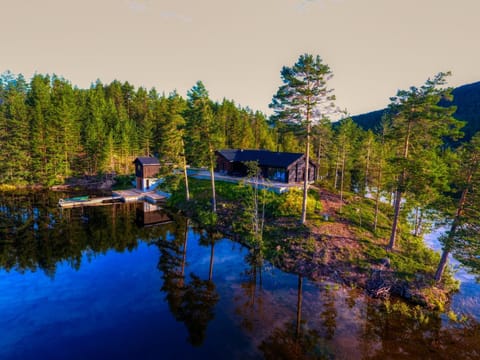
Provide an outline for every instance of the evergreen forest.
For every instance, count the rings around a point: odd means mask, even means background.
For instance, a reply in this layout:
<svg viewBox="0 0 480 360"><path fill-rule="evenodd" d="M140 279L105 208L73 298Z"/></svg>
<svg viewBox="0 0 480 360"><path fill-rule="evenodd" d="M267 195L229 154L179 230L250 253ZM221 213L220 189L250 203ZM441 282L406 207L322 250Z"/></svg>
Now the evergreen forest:
<svg viewBox="0 0 480 360"><path fill-rule="evenodd" d="M166 95L158 93L155 89L135 88L127 82L114 81L107 85L98 80L88 89L78 89L62 77L36 74L28 83L23 76L5 72L0 78L0 184L10 184L18 186L63 184L70 177L108 173L127 174L133 172L132 161L138 156L156 155L165 164L177 164L185 153L189 166L204 166L208 156L205 152L206 140L211 139L217 148L252 148L275 149L274 133L264 114L240 107L230 100L224 100L220 103L211 101L204 85L200 81L193 86L186 100L175 92Z"/></svg>
<svg viewBox="0 0 480 360"><path fill-rule="evenodd" d="M183 166L184 162L193 167L208 166L213 149L232 148L265 149L276 151L303 152L308 139L310 155L317 166L317 181L320 186L340 193L351 192L378 200L385 197L393 206L396 199L406 205L401 208L405 214L415 214L415 233L421 233L422 224L434 208L453 209L462 191L461 168L465 147L450 148L444 145L447 141L462 139L464 124L452 117L457 108L441 106L440 101L452 100L451 89L443 87L447 74L439 74L420 87L398 92L379 123L372 129L364 130L348 117L334 123L325 115L312 120L307 134L302 121L290 122L273 115L269 118L261 112L237 105L233 100L212 101L204 84L200 81L195 83L184 98L174 91L167 95L161 94L155 89L136 88L127 82L114 81L104 85L99 79L88 89L79 89L60 76L35 74L29 82L23 76L6 72L0 78L0 183L18 186L62 184L72 177L110 173L132 174L134 157L156 155L167 170Z"/></svg>
<svg viewBox="0 0 480 360"><path fill-rule="evenodd" d="M480 134L469 133L463 143L465 123L455 118L457 107L453 105L452 89L445 86L449 73L439 73L420 86L398 91L379 121L366 131L348 116L334 124L329 117L336 112L335 97L326 84L333 74L320 58L304 54L293 67L283 67L281 74L284 85L280 86L270 105L275 111L271 117L247 107L241 107L232 100L213 101L201 80L195 83L184 98L175 91L167 95L161 94L155 89L136 88L127 82L114 81L104 85L99 79L87 89L79 89L60 76L35 74L29 82L23 76L5 72L0 77L0 184L18 186L62 184L74 177L107 174L130 175L133 171L133 160L138 156L158 156L165 176L175 169L190 167L211 167L213 214L216 210L214 172L214 150L225 148L263 149L275 151L305 153L316 165L316 184L321 188L336 192L342 201L346 194L372 198L375 210L371 229L376 232L380 202L390 203L393 211L391 233L387 249L395 250L402 219L407 219L416 237L428 230L428 225L436 216L452 226L447 237L441 239L445 258L436 275L436 281L441 279L447 256L453 252L462 257L462 261L476 268L478 248L472 249L478 235L478 185L480 181ZM305 180L301 224L306 223L308 184Z"/></svg>

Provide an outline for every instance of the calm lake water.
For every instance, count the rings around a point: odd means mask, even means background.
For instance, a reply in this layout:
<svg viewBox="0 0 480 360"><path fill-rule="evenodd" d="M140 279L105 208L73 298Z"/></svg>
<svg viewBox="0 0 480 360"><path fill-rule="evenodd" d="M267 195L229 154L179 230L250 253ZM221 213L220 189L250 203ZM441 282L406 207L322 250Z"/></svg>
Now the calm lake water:
<svg viewBox="0 0 480 360"><path fill-rule="evenodd" d="M342 287L332 283L313 283L294 274L286 274L265 262L261 263L240 245L227 239L211 240L202 230L193 228L185 218L151 210L142 204L119 204L105 207L62 209L56 207L59 195L54 193L38 193L34 195L1 195L0 200L0 359L261 359L299 359L303 358L346 359L417 358L430 359L480 359L480 331L476 321L461 325L450 322L443 313L424 319L406 317L395 311L386 311L381 304L364 297L361 291ZM479 287L467 273L460 293L454 296L452 310L480 318L478 305Z"/></svg>

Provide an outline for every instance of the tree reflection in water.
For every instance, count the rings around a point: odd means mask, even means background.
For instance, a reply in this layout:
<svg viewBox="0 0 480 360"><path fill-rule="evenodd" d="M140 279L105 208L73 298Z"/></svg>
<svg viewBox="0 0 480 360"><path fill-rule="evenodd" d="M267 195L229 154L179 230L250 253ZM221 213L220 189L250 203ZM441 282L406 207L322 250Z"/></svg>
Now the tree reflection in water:
<svg viewBox="0 0 480 360"><path fill-rule="evenodd" d="M85 256L89 260L112 249L121 252L136 249L140 238L146 241L156 238L169 231L169 227L165 226L146 228L138 228L135 223L135 204L120 204L103 207L62 209L58 208L58 200L63 194L45 191L45 192L24 193L20 192L0 194L0 266L7 271L14 269L20 272L41 270L51 277L55 275L57 264L65 262L75 269L80 269L82 260Z"/></svg>
<svg viewBox="0 0 480 360"><path fill-rule="evenodd" d="M166 299L169 305L171 311L176 320L184 323L188 331L188 342L195 346L200 346L204 341L207 327L210 321L214 319L215 315L214 310L219 298L215 285L211 280L213 272L213 267L214 245L217 238L211 234L207 234L203 241L211 246L211 252L209 272L209 280L203 280L194 274L190 274L190 280L186 282L185 275L185 270L187 255L187 249L189 225L188 219L177 219L176 223L178 224L174 235L161 238L156 242L159 248L161 254L158 265L159 270L162 272L163 284L161 291L166 292Z"/></svg>
<svg viewBox="0 0 480 360"><path fill-rule="evenodd" d="M469 321L455 325L445 326L439 314L433 314L427 317L415 316L408 316L398 311L386 311L383 307L371 302L366 303L366 315L363 332L361 336L361 350L363 359L408 358L443 359L475 359L480 358L480 326L477 322Z"/></svg>
<svg viewBox="0 0 480 360"><path fill-rule="evenodd" d="M213 277L214 253L214 249L216 242L218 242L223 237L221 233L214 231L210 230L206 230L204 231L200 230L200 237L199 241L200 245L205 246L210 246L210 250L209 273L208 281L212 281Z"/></svg>
<svg viewBox="0 0 480 360"><path fill-rule="evenodd" d="M268 321L265 317L262 283L262 271L264 263L262 252L258 249L251 249L245 258L246 263L250 266L244 273L246 281L242 282L240 285L242 293L234 298L235 302L240 302L236 308L235 313L240 316L242 327L249 332L254 332L257 322L259 327L268 322Z"/></svg>
<svg viewBox="0 0 480 360"><path fill-rule="evenodd" d="M239 264L242 276L219 286L225 299L223 306L235 306L235 320L225 324L231 328L241 328L253 347L261 352L265 358L276 359L307 358L330 358L334 355L345 358L379 359L388 358L463 359L480 358L480 325L472 321L453 325L438 314L427 317L417 316L406 316L397 311L385 310L385 306L365 298L360 292L333 286L319 288L300 276L292 288L290 281L291 276L277 270L267 271L261 251L250 251L246 257L247 270L243 272L245 263ZM214 266L215 251L219 252L220 246L216 245L219 235L214 233L200 232L201 243L209 247L210 259L204 281L196 274L186 275L189 223L184 217L175 217L172 223L149 227L137 227L136 222L136 204L123 204L94 208L59 209L57 203L61 193L40 192L32 194L22 193L0 194L0 267L6 271L31 272L40 270L53 277L60 262L79 270L82 263L110 251L124 252L136 249L140 241L155 244L161 253L158 264L163 281L161 290L175 319L184 323L188 333L188 341L197 346L204 342L208 326L213 320L219 299L218 290L212 281L215 277ZM217 274L222 270L217 262ZM230 298L232 289L238 291Z"/></svg>
<svg viewBox="0 0 480 360"><path fill-rule="evenodd" d="M266 359L329 359L333 358L333 354L329 352L318 330L308 328L306 322L302 320L302 301L303 297L302 292L303 284L303 280L302 276L298 275L296 318L295 321L287 321L280 327L276 327L272 332L270 336L263 340L259 347Z"/></svg>
<svg viewBox="0 0 480 360"><path fill-rule="evenodd" d="M323 310L320 314L320 318L322 321L322 326L325 330L325 339L331 340L334 336L337 325L336 322L337 312L335 304L335 292L332 286L326 286L324 290L320 294L322 298Z"/></svg>

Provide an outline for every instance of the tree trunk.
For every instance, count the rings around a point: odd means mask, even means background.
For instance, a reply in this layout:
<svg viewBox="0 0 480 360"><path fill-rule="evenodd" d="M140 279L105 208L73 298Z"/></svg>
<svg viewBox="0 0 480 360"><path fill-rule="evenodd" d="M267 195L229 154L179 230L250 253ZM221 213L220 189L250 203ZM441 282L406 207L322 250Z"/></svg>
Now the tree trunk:
<svg viewBox="0 0 480 360"><path fill-rule="evenodd" d="M436 271L435 278L435 282L439 283L443 275L451 248L454 237L458 227L460 223L460 219L463 213L466 202L469 189L467 188L471 185L473 174L472 170L467 177L466 184L459 201L457 209L455 218L449 232L448 237L444 245L442 256Z"/></svg>
<svg viewBox="0 0 480 360"><path fill-rule="evenodd" d="M396 237L398 225L400 209L403 192L403 187L405 183L407 174L406 172L406 168L404 167L400 176L399 181L396 192L394 202L394 216L390 238L389 244L387 249L392 251L395 246ZM411 129L412 127L412 122L410 121L407 128L407 132L405 136L403 152L403 158L408 159Z"/></svg>
<svg viewBox="0 0 480 360"><path fill-rule="evenodd" d="M306 224L307 208L308 189L309 183L309 177L310 145L310 123L308 121L307 125L307 134L306 149L305 166L304 179L303 196L302 207L301 224Z"/></svg>
<svg viewBox="0 0 480 360"><path fill-rule="evenodd" d="M322 145L321 136L320 136L318 141L317 154L317 170L315 178L317 181L320 180L320 175L321 157L321 149Z"/></svg>
<svg viewBox="0 0 480 360"><path fill-rule="evenodd" d="M301 323L302 303L302 290L303 278L299 274L298 279L298 283L297 302L297 306L296 327L296 338L298 339L300 335Z"/></svg>
<svg viewBox="0 0 480 360"><path fill-rule="evenodd" d="M210 265L209 268L209 281L212 281L213 276L213 272L214 254L214 242L212 238L211 249Z"/></svg>
<svg viewBox="0 0 480 360"><path fill-rule="evenodd" d="M216 201L215 181L214 168L214 164L213 157L212 153L213 151L210 147L210 153L211 151L210 158L210 174L211 178L212 196L212 209L215 214L217 210Z"/></svg>
<svg viewBox="0 0 480 360"><path fill-rule="evenodd" d="M422 231L423 220L424 216L423 217L424 212L418 207L416 208L415 225L414 236L418 237L419 236L421 235Z"/></svg>
<svg viewBox="0 0 480 360"><path fill-rule="evenodd" d="M186 259L187 251L188 231L189 223L189 219L187 218L185 222L185 230L183 248L183 252L181 269L181 273L182 279L183 279L185 271Z"/></svg>
<svg viewBox="0 0 480 360"><path fill-rule="evenodd" d="M387 249L392 251L395 246L398 224L400 211L401 200L402 198L402 193L399 189L395 192L394 207L394 215L391 233L389 243Z"/></svg>
<svg viewBox="0 0 480 360"><path fill-rule="evenodd" d="M377 180L377 184L375 202L374 222L373 227L374 231L376 231L378 222L379 203L380 201L380 192L382 176L382 173L381 162L380 165Z"/></svg>
<svg viewBox="0 0 480 360"><path fill-rule="evenodd" d="M371 144L370 142L368 143L367 154L365 170L364 188L363 192L365 197L365 193L367 192L369 180L368 182L370 166L370 156L371 148Z"/></svg>
<svg viewBox="0 0 480 360"><path fill-rule="evenodd" d="M435 274L435 278L434 278L437 283L441 280L445 269L448 262L448 257L450 253L450 251L445 248L442 253L442 255Z"/></svg>
<svg viewBox="0 0 480 360"><path fill-rule="evenodd" d="M185 181L186 196L186 200L189 201L190 199L189 187L187 169L187 163L185 153L185 147L183 137L181 141L183 152L183 169Z"/></svg>
<svg viewBox="0 0 480 360"><path fill-rule="evenodd" d="M340 151L337 151L337 157L335 165L335 171L334 184L334 188L336 189L339 187L337 186L338 180L338 171L340 159Z"/></svg>
<svg viewBox="0 0 480 360"><path fill-rule="evenodd" d="M342 161L341 168L340 187L340 210L341 210L343 203L343 197L344 181L345 169L346 155L346 151L344 147L343 146L342 153Z"/></svg>

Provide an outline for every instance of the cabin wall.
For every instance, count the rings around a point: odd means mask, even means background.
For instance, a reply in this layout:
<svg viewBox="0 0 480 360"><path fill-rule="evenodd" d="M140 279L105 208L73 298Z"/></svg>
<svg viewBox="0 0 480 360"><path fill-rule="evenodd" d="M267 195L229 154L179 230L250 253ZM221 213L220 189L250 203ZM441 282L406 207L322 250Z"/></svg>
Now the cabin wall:
<svg viewBox="0 0 480 360"><path fill-rule="evenodd" d="M292 164L288 167L287 172L288 183L303 182L304 180L305 166L306 164L304 156L302 158ZM312 182L315 181L316 171L316 166L313 162L309 161L309 173L308 180Z"/></svg>
<svg viewBox="0 0 480 360"><path fill-rule="evenodd" d="M156 178L159 172L159 165L145 165L147 166L143 166L143 177L146 178Z"/></svg>
<svg viewBox="0 0 480 360"><path fill-rule="evenodd" d="M137 177L152 178L157 177L158 173L159 173L160 165L142 165L139 161L135 161L135 176Z"/></svg>
<svg viewBox="0 0 480 360"><path fill-rule="evenodd" d="M225 158L222 156L217 154L216 159L216 167L215 171L220 173L223 174L231 174L233 170L233 164Z"/></svg>

